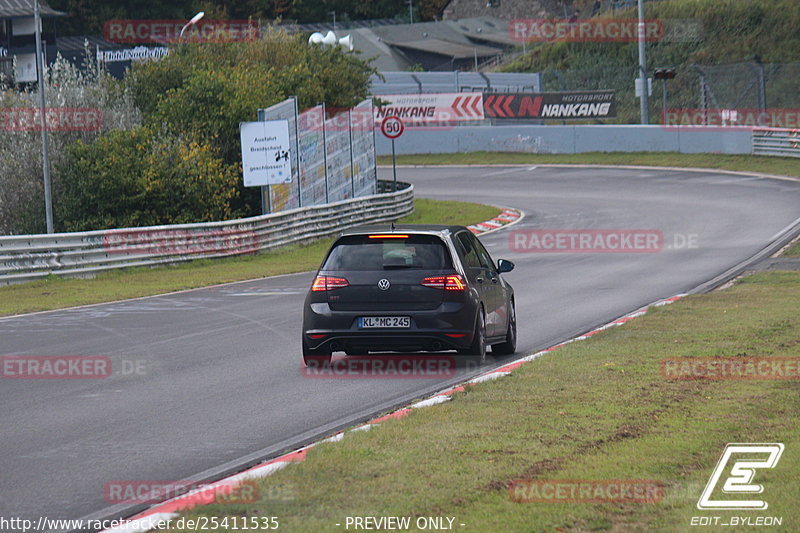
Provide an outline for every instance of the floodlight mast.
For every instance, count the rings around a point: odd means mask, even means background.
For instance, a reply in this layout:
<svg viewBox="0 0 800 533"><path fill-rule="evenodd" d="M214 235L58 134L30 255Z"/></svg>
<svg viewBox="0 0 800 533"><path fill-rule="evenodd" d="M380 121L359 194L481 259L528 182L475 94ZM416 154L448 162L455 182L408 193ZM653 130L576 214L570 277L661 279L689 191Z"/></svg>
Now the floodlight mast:
<svg viewBox="0 0 800 533"><path fill-rule="evenodd" d="M204 17L204 12L201 11L194 15L182 28L180 32L179 38L182 38L186 29L195 24Z"/></svg>

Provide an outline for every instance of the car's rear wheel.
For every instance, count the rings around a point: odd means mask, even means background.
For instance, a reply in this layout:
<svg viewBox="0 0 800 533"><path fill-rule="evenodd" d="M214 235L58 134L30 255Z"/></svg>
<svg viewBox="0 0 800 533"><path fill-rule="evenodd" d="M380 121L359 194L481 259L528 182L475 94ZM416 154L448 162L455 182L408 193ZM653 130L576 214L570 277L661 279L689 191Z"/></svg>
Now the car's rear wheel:
<svg viewBox="0 0 800 533"><path fill-rule="evenodd" d="M318 349L310 349L304 338L302 342L303 356L303 360L306 367L313 368L320 368L330 364L332 354L330 350Z"/></svg>
<svg viewBox="0 0 800 533"><path fill-rule="evenodd" d="M516 353L517 331L516 318L514 302L512 300L510 307L509 323L505 342L493 345L492 346L492 353L500 355L510 355Z"/></svg>
<svg viewBox="0 0 800 533"><path fill-rule="evenodd" d="M473 357L481 365L485 362L487 349L486 340L486 331L484 314L482 308L478 314L472 343L470 347L459 351L459 353Z"/></svg>

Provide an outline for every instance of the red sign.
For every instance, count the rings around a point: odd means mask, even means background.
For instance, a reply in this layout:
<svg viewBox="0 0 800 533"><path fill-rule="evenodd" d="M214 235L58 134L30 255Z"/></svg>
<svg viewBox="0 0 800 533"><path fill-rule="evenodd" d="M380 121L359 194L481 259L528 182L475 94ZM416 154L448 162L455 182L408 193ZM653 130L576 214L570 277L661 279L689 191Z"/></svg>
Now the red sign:
<svg viewBox="0 0 800 533"><path fill-rule="evenodd" d="M467 94L467 95L456 98L451 106L457 116L461 118L479 119L483 118L480 107L482 103L482 94Z"/></svg>
<svg viewBox="0 0 800 533"><path fill-rule="evenodd" d="M383 135L390 139L398 138L404 132L404 125L401 119L396 116L389 116L384 119L381 125L381 131Z"/></svg>

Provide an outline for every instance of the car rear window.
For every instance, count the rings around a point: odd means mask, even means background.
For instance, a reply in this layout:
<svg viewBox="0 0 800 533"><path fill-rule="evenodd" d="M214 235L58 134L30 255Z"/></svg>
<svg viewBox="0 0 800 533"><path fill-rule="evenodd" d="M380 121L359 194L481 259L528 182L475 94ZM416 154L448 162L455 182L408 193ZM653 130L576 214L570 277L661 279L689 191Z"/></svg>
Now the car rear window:
<svg viewBox="0 0 800 533"><path fill-rule="evenodd" d="M367 235L347 236L340 239L333 248L323 266L322 270L370 270L415 269L435 270L452 269L452 261L447 248L440 238L432 235L410 235L406 238L382 238L377 235L372 236Z"/></svg>

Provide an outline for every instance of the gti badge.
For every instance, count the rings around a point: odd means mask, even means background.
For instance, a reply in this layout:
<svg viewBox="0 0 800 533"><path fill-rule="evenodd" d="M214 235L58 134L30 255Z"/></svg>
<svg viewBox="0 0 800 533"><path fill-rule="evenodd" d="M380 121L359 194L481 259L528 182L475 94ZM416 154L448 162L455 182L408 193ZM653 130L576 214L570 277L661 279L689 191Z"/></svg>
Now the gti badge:
<svg viewBox="0 0 800 533"><path fill-rule="evenodd" d="M390 285L390 284L389 280L384 278L384 279L379 280L377 284L378 288L385 291L389 289Z"/></svg>

